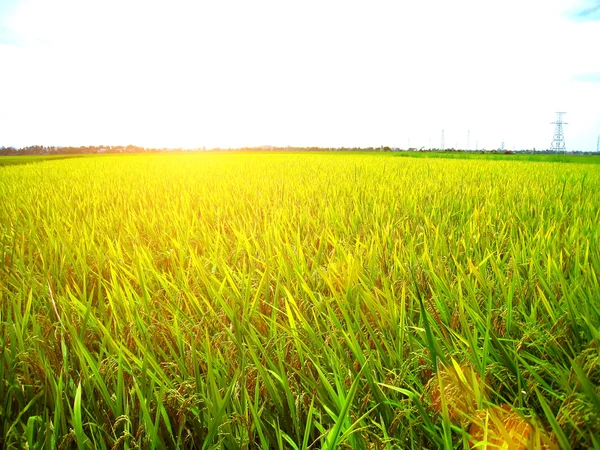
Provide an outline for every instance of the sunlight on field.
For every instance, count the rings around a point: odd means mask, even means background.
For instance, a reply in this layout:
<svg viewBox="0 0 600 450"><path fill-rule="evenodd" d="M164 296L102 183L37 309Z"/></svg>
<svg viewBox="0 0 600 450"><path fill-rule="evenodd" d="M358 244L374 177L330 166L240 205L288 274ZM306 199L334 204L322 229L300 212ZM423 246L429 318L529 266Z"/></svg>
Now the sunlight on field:
<svg viewBox="0 0 600 450"><path fill-rule="evenodd" d="M183 154L90 157L0 168L0 446L107 448L317 448L454 448L491 439L494 410L517 422L548 447L597 446L600 426L600 286L600 172L597 165L395 157L375 154ZM474 397L453 404L441 379L465 380L461 366L472 380L485 381L486 396L468 384ZM455 367L454 376L445 378L439 367ZM458 403L471 405L453 415Z"/></svg>

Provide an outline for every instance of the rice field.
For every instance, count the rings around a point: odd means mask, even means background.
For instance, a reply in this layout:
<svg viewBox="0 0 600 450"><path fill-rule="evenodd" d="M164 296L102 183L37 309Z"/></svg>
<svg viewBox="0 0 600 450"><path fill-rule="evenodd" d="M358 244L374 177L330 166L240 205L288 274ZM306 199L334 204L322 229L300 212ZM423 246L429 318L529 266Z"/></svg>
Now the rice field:
<svg viewBox="0 0 600 450"><path fill-rule="evenodd" d="M397 157L392 154L189 154L86 157L0 167L0 448L152 449L157 448L312 449L600 448L600 165L587 163Z"/></svg>

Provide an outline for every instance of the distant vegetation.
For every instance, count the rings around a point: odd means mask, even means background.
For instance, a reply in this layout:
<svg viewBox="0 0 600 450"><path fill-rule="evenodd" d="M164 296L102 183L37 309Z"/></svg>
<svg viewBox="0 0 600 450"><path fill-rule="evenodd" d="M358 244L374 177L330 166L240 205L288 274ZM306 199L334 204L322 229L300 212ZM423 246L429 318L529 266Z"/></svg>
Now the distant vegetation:
<svg viewBox="0 0 600 450"><path fill-rule="evenodd" d="M487 159L519 159L550 161L577 162L583 162L579 158L586 155L590 157L586 162L600 162L600 154L585 152L555 154L549 151L538 151L532 150L517 152L495 150L481 151L470 151L450 149L442 150L433 148L420 150L413 148L406 150L394 149L388 146L372 147L341 147L337 148L327 147L280 147L270 146L227 148L218 147L209 149L203 148L188 149L176 148L148 148L131 145L123 146L104 146L63 147L45 146L30 146L17 149L12 147L0 147L0 156L23 156L36 155L40 156L59 155L119 154L169 153L218 152L351 152L393 152L398 156L429 156L450 158Z"/></svg>
<svg viewBox="0 0 600 450"><path fill-rule="evenodd" d="M600 172L595 164L532 163L510 155L511 160L465 159L407 158L392 154L277 153L273 154L195 153L191 154L87 157L0 168L0 448L130 448L392 449L485 448L485 442L507 449L598 448L600 443Z"/></svg>
<svg viewBox="0 0 600 450"><path fill-rule="evenodd" d="M592 154L554 154L546 152L533 153L493 152L472 152L456 151L450 152L430 151L424 152L394 152L394 156L403 157L434 158L465 159L488 160L534 161L541 162L558 162L571 163L600 164L600 154L596 155Z"/></svg>
<svg viewBox="0 0 600 450"><path fill-rule="evenodd" d="M0 147L0 156L21 156L36 155L40 156L57 155L90 154L115 153L141 153L156 152L168 149L162 149L146 148L132 145L124 146L90 146L66 147L46 146L37 145L20 148L8 147Z"/></svg>

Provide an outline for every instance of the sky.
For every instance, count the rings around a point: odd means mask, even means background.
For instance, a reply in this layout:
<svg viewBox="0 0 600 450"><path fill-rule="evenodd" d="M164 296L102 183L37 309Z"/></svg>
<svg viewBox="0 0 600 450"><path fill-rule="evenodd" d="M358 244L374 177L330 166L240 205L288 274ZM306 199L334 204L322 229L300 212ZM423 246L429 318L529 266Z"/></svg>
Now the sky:
<svg viewBox="0 0 600 450"><path fill-rule="evenodd" d="M600 0L423 0L419 1L287 0L198 1L175 0L0 0L0 146L53 145L133 145L156 147L320 146L325 147L440 147L443 129L446 147L493 149L504 143L507 149L549 148L554 133L555 111L566 111L564 133L568 150L595 150L600 128Z"/></svg>

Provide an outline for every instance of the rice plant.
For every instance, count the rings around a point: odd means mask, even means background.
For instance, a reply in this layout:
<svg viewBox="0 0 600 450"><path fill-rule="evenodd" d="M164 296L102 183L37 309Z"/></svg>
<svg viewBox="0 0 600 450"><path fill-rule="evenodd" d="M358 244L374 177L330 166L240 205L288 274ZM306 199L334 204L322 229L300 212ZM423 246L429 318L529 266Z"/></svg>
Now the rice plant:
<svg viewBox="0 0 600 450"><path fill-rule="evenodd" d="M143 448L380 449L403 448L600 448L600 166L595 164L472 159L400 158L387 154L180 154L91 157L0 167L0 448Z"/></svg>

